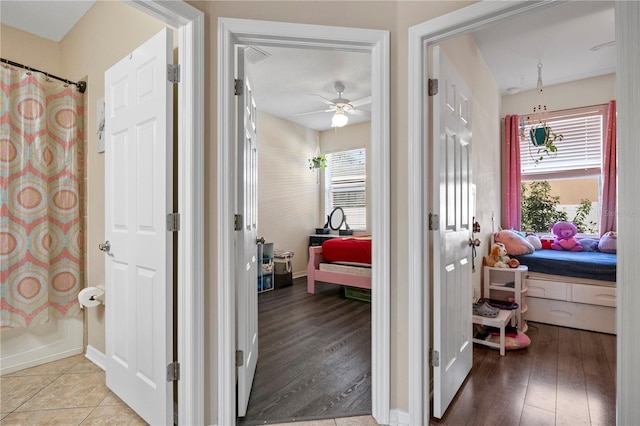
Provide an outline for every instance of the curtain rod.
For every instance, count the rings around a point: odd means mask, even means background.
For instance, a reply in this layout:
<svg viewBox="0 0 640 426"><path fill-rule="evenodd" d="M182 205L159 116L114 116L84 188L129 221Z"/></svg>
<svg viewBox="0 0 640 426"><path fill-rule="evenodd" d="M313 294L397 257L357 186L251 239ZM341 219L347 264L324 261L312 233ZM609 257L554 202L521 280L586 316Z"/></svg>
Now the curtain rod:
<svg viewBox="0 0 640 426"><path fill-rule="evenodd" d="M28 71L41 73L46 75L47 77L52 78L77 87L77 90L81 93L85 93L87 85L85 81L74 82L48 73L25 65L3 58L0 58L0 61L9 65L17 67L24 69Z"/></svg>

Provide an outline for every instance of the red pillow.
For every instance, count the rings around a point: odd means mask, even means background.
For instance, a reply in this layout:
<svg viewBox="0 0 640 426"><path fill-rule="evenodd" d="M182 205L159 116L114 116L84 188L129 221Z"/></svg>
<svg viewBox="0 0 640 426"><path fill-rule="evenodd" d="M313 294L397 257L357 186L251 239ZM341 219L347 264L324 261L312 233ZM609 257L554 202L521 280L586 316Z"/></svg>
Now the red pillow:
<svg viewBox="0 0 640 426"><path fill-rule="evenodd" d="M554 241L554 239L553 238L545 237L541 237L542 250L543 249L551 249L551 246Z"/></svg>

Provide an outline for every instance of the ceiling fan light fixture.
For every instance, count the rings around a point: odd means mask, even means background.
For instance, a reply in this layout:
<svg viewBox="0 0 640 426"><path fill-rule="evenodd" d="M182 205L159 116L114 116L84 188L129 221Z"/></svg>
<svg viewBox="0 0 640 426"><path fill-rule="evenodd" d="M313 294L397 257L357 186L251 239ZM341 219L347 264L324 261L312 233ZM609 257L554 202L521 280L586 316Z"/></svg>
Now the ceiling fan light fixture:
<svg viewBox="0 0 640 426"><path fill-rule="evenodd" d="M337 110L335 114L333 115L331 123L331 127L341 127L345 126L348 122L348 117L343 113L345 112L341 110Z"/></svg>

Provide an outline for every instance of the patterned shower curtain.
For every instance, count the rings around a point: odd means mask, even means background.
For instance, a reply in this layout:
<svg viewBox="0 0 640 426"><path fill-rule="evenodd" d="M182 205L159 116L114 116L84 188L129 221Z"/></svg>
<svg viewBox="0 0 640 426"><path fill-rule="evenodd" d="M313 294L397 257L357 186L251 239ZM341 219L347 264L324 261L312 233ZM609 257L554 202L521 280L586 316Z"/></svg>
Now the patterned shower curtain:
<svg viewBox="0 0 640 426"><path fill-rule="evenodd" d="M83 239L80 196L83 107L83 98L76 88L51 79L42 74L2 65L0 69L1 109L0 116L1 216L0 231L1 327L27 327L43 324L53 317L61 318L76 315L80 312L77 296L82 284L82 267Z"/></svg>

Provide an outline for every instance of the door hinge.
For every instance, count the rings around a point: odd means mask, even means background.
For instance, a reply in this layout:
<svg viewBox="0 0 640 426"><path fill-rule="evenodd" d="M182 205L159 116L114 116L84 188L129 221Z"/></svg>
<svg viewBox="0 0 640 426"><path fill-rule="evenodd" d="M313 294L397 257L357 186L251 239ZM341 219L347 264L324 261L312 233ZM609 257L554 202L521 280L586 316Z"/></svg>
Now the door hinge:
<svg viewBox="0 0 640 426"><path fill-rule="evenodd" d="M243 229L243 216L239 214L235 214L234 219L234 229L235 231L239 231Z"/></svg>
<svg viewBox="0 0 640 426"><path fill-rule="evenodd" d="M236 97L237 96L239 96L243 94L243 81L240 79L235 79L235 83L234 88Z"/></svg>
<svg viewBox="0 0 640 426"><path fill-rule="evenodd" d="M175 232L180 230L180 214L178 213L169 213L171 214L167 214L167 231L170 232Z"/></svg>
<svg viewBox="0 0 640 426"><path fill-rule="evenodd" d="M439 353L438 351L430 350L430 365L433 367L439 367Z"/></svg>
<svg viewBox="0 0 640 426"><path fill-rule="evenodd" d="M438 79L428 79L428 94L429 96L433 96L438 94Z"/></svg>
<svg viewBox="0 0 640 426"><path fill-rule="evenodd" d="M429 213L429 230L439 230L439 214Z"/></svg>
<svg viewBox="0 0 640 426"><path fill-rule="evenodd" d="M178 64L168 64L167 67L167 80L171 83L176 84L180 82L180 65Z"/></svg>
<svg viewBox="0 0 640 426"><path fill-rule="evenodd" d="M173 362L167 366L167 380L168 382L180 380L180 366L179 362Z"/></svg>
<svg viewBox="0 0 640 426"><path fill-rule="evenodd" d="M236 367L242 366L244 363L244 352L241 350L236 350L235 355L235 361Z"/></svg>

